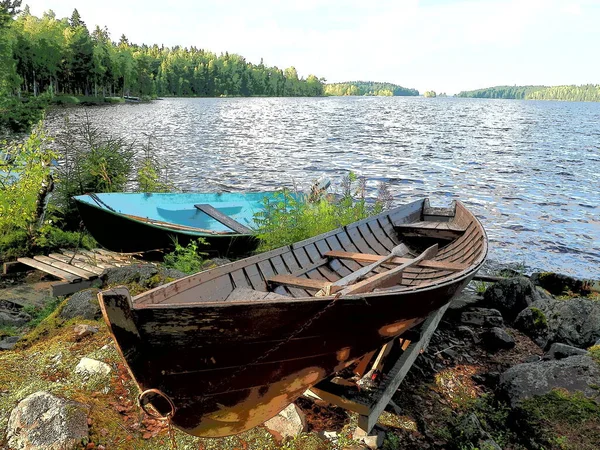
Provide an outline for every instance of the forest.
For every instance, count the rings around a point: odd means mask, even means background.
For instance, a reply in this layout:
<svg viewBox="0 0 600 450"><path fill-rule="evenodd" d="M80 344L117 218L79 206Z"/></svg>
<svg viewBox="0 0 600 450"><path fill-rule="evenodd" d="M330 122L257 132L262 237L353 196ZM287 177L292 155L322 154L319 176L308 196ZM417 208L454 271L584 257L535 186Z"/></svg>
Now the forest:
<svg viewBox="0 0 600 450"><path fill-rule="evenodd" d="M35 97L43 93L53 96L61 94L110 97L121 96L197 96L206 97L229 96L323 96L323 80L312 74L305 79L299 77L294 66L283 70L265 65L262 60L256 65L239 55L226 53L218 55L196 47L170 47L131 43L124 34L116 42L112 39L108 29L97 26L90 32L84 20L75 8L70 18L58 18L51 9L39 17L32 15L27 5L20 12L21 0L0 0L0 97Z"/></svg>
<svg viewBox="0 0 600 450"><path fill-rule="evenodd" d="M542 100L581 101L600 101L600 85L587 84L579 86L574 85L552 86L500 86L470 91L459 92L458 97L475 98L492 98L515 99Z"/></svg>
<svg viewBox="0 0 600 450"><path fill-rule="evenodd" d="M326 84L324 90L324 94L330 96L418 96L419 92L414 89L405 88L401 86L390 83L375 82L369 81L351 81L347 82Z"/></svg>

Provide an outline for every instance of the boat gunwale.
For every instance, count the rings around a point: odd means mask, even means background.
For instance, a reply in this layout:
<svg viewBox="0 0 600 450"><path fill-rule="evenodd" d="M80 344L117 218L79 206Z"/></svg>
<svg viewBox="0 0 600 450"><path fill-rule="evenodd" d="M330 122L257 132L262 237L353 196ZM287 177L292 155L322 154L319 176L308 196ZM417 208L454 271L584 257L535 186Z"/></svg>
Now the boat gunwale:
<svg viewBox="0 0 600 450"><path fill-rule="evenodd" d="M274 299L225 301L221 300L180 303L170 303L166 300L159 303L137 303L138 301L166 288L194 276L202 274L213 277L196 284L200 284L231 273L235 270L258 263L308 245L317 241L344 231L348 228L375 220L393 214L396 210L421 203L422 207L426 199L421 199L383 212L379 214L304 240L293 244L284 246L221 266L191 275L145 292L130 299L130 306L135 310L158 309L179 309L205 307L220 307L281 304L304 302L330 302L336 295L317 297L312 296L300 297L290 297ZM462 206L472 219L481 232L482 247L478 258L462 271L452 273L426 284L410 286L400 286L396 289L343 296L343 300L358 300L409 294L416 292L425 292L448 285L457 284L478 271L484 262L488 252L488 244L487 233L478 218L460 201L456 201L457 206ZM255 258L254 262L248 261Z"/></svg>

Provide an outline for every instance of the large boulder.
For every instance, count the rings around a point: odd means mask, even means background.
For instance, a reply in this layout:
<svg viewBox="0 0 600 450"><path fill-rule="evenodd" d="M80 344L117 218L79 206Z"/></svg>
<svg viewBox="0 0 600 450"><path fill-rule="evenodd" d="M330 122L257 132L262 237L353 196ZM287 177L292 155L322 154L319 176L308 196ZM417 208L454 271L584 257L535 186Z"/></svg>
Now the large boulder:
<svg viewBox="0 0 600 450"><path fill-rule="evenodd" d="M566 300L551 300L547 299L537 301L520 313L515 321L515 327L527 334L541 346L545 348L556 342L567 344L580 348L586 348L592 346L600 337L600 302L585 298L575 298Z"/></svg>
<svg viewBox="0 0 600 450"><path fill-rule="evenodd" d="M98 289L93 288L75 293L69 298L59 314L60 317L67 320L77 317L89 320L95 320L100 318L102 314L97 297Z"/></svg>
<svg viewBox="0 0 600 450"><path fill-rule="evenodd" d="M579 355L562 359L520 364L510 368L500 376L499 394L513 406L517 405L520 401L538 395L544 395L555 389L564 389L572 393L579 391L589 397L597 396L597 388L600 384L600 365L591 357L587 355Z"/></svg>
<svg viewBox="0 0 600 450"><path fill-rule="evenodd" d="M102 276L103 285L106 287L136 283L147 288L154 288L170 281L188 276L186 273L173 269L160 267L153 264L136 264L131 265L107 269Z"/></svg>
<svg viewBox="0 0 600 450"><path fill-rule="evenodd" d="M41 391L30 395L21 401L11 413L8 424L7 437L9 448L16 450L65 450L73 448L88 436L88 430L87 417L88 407L80 403L57 397L47 392Z"/></svg>
<svg viewBox="0 0 600 450"><path fill-rule="evenodd" d="M153 277L159 273L158 267L152 264L135 264L107 269L102 276L102 280L105 286L109 286L124 285L134 283L144 284Z"/></svg>
<svg viewBox="0 0 600 450"><path fill-rule="evenodd" d="M484 302L486 306L499 310L504 318L509 322L512 322L522 310L541 298L541 295L529 279L525 277L516 277L502 280L494 284L487 289L484 294Z"/></svg>

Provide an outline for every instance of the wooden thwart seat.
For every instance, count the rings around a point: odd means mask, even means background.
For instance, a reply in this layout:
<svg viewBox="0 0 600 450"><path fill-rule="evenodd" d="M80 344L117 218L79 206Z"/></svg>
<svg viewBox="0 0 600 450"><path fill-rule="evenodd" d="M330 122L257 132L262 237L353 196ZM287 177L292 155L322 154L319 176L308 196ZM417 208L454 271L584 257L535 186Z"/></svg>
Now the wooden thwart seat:
<svg viewBox="0 0 600 450"><path fill-rule="evenodd" d="M333 250L325 253L325 256L332 258L348 259L360 262L374 262L382 257L380 255L360 253L340 251ZM422 260L416 264L417 267L454 271L460 271L467 268L469 264L461 263L429 260ZM403 264L410 261L410 258L400 257L396 257L386 262L386 264Z"/></svg>
<svg viewBox="0 0 600 450"><path fill-rule="evenodd" d="M395 225L395 229L400 232L403 236L410 237L427 237L451 240L458 238L466 231L466 227L459 226L450 221L420 221L417 222Z"/></svg>
<svg viewBox="0 0 600 450"><path fill-rule="evenodd" d="M209 204L196 204L194 207L203 212L224 225L229 228L238 233L243 234L251 234L252 230L219 211L215 208Z"/></svg>

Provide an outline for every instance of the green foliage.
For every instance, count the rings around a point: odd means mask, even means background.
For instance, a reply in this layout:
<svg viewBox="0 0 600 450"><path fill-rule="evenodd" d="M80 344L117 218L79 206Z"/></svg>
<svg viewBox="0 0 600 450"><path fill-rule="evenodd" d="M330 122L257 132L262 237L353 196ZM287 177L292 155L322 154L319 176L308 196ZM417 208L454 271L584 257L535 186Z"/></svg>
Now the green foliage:
<svg viewBox="0 0 600 450"><path fill-rule="evenodd" d="M573 85L551 86L500 86L470 91L459 92L458 97L481 98L525 99L534 100L552 100L575 101L600 101L600 85L587 84L579 86Z"/></svg>
<svg viewBox="0 0 600 450"><path fill-rule="evenodd" d="M35 240L35 247L46 252L57 250L63 248L75 248L92 249L97 247L97 243L90 234L84 231L78 232L64 230L55 226L51 222L45 224L40 228Z"/></svg>
<svg viewBox="0 0 600 450"><path fill-rule="evenodd" d="M324 94L330 96L356 96L360 95L369 96L418 96L419 92L414 89L405 88L391 83L383 83L368 81L350 81L352 82L335 83L327 84L324 88Z"/></svg>
<svg viewBox="0 0 600 450"><path fill-rule="evenodd" d="M45 12L42 17L36 17L27 10L13 20L11 16L6 16L7 30L4 38L6 50L0 54L0 80L5 79L6 91L32 93L34 97L43 92L101 97L99 98L132 95L148 98L159 96L318 96L323 94L323 81L312 74L305 79L299 77L295 68L282 69L247 62L242 56L226 53L219 55L194 47L187 48L139 45L132 43L123 35L118 43L113 42L107 29L96 26L91 33L79 13L75 10L70 18L58 19L52 11Z"/></svg>
<svg viewBox="0 0 600 450"><path fill-rule="evenodd" d="M207 254L200 251L201 247L207 245L206 241L200 237L197 241L191 241L187 246L183 247L175 240L175 249L173 252L169 253L164 256L163 265L169 268L172 268L188 274L192 274L201 271L204 262L204 258Z"/></svg>
<svg viewBox="0 0 600 450"><path fill-rule="evenodd" d="M78 229L79 217L73 196L93 192L118 192L126 190L129 176L134 166L134 154L133 145L122 138L107 135L98 127L94 126L86 115L86 120L76 124L71 123L67 118L63 129L56 139L57 144L63 157L62 163L57 170L59 180L57 184L53 202L61 213L64 222L68 229Z"/></svg>
<svg viewBox="0 0 600 450"><path fill-rule="evenodd" d="M20 133L28 131L32 126L43 118L45 110L48 104L49 98L48 94L32 98L0 97L0 131L9 132Z"/></svg>
<svg viewBox="0 0 600 450"><path fill-rule="evenodd" d="M532 93L539 90L546 89L546 86L498 86L470 91L463 91L456 95L459 97L474 98L491 98L514 99L524 99Z"/></svg>
<svg viewBox="0 0 600 450"><path fill-rule="evenodd" d="M3 167L0 173L0 235L13 232L17 230L24 231L31 235L33 234L40 215L40 190L44 184L50 182L52 160L56 159L59 155L50 147L51 139L46 135L40 122L28 138L22 143L7 145L4 150L13 158L12 163Z"/></svg>
<svg viewBox="0 0 600 450"><path fill-rule="evenodd" d="M520 406L520 420L519 424L526 433L542 447L551 448L580 449L596 449L600 438L600 403L593 399L588 398L580 392L570 393L566 391L556 389L545 395L524 400Z"/></svg>
<svg viewBox="0 0 600 450"><path fill-rule="evenodd" d="M545 315L543 311L538 308L532 307L530 307L534 323L534 326L538 329L543 329L547 327L547 320Z"/></svg>
<svg viewBox="0 0 600 450"><path fill-rule="evenodd" d="M42 306L36 306L28 305L23 308L23 311L29 314L33 318L28 324L29 327L33 328L37 327L40 323L54 312L62 302L65 299L56 297L50 299Z"/></svg>
<svg viewBox="0 0 600 450"><path fill-rule="evenodd" d="M600 345L597 345L590 347L588 350L593 359L600 365Z"/></svg>
<svg viewBox="0 0 600 450"><path fill-rule="evenodd" d="M257 212L254 217L254 222L258 225L257 236L260 240L258 251L261 252L291 244L354 222L378 213L383 210L384 204L381 200L373 204L367 203L365 197L365 180L351 172L342 182L342 194L338 200L327 196L310 201L308 197L298 192L292 192L286 189L278 193L272 198L265 198L262 211Z"/></svg>
<svg viewBox="0 0 600 450"><path fill-rule="evenodd" d="M435 91L427 91L424 93L424 97L431 98L435 98L437 95Z"/></svg>

